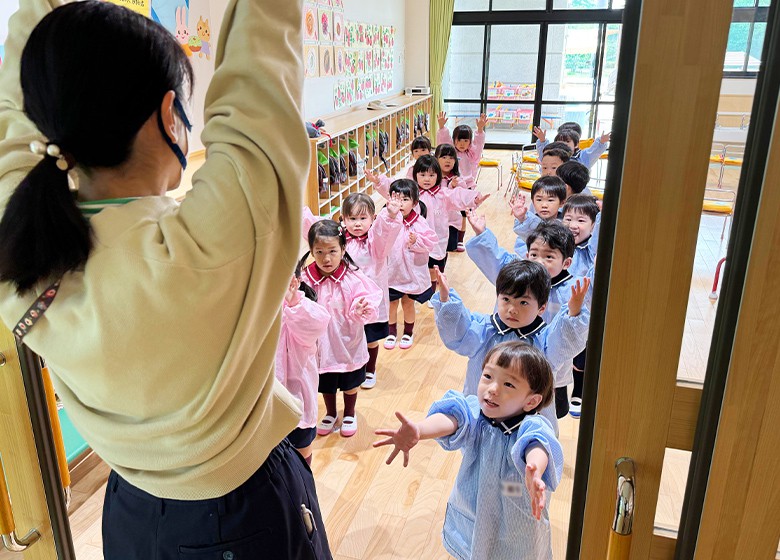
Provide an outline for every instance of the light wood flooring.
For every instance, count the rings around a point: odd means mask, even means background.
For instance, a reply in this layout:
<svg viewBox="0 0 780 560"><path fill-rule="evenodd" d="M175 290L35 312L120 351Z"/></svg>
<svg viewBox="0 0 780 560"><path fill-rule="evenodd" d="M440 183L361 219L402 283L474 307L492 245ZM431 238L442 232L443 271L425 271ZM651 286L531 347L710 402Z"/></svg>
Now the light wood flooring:
<svg viewBox="0 0 780 560"><path fill-rule="evenodd" d="M460 454L443 451L434 441L422 442L412 453L409 467L403 468L398 460L390 466L385 465L388 449L371 449L374 428L396 426L395 411L400 410L417 419L423 418L431 402L453 387L460 390L467 360L445 349L437 335L431 309L418 305L414 346L408 350L380 351L377 388L361 392L357 403L359 434L347 440L336 434L316 439L313 465L319 497L332 550L337 560L369 559L374 560L449 559L441 544L441 530L446 503L460 463ZM722 218L702 217L680 366L680 377L702 381L716 308L708 298L716 262L726 249L720 238ZM70 519L79 560L101 559L100 517L106 466L97 469L79 485ZM577 439L578 421L568 417L560 421L560 436L566 458L563 481L549 503L555 558L564 558ZM489 313L495 303L495 291L464 254L451 254L447 269L448 279L471 309ZM657 525L677 528L690 453L668 451L657 513ZM480 179L479 189L494 195L482 206L489 225L506 248L513 247L512 220L501 193L496 193L496 170L488 169ZM510 151L485 153L504 160L504 175L508 176Z"/></svg>

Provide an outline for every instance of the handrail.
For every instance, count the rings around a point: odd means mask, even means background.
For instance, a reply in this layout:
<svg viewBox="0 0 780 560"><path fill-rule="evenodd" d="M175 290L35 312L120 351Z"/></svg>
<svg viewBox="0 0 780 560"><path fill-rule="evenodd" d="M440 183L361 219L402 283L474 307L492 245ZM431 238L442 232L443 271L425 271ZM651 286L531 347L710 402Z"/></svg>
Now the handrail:
<svg viewBox="0 0 780 560"><path fill-rule="evenodd" d="M627 560L630 555L634 509L635 487L635 466L633 460L629 458L623 457L616 462L615 466L617 477L617 493L615 513L607 551L607 560Z"/></svg>

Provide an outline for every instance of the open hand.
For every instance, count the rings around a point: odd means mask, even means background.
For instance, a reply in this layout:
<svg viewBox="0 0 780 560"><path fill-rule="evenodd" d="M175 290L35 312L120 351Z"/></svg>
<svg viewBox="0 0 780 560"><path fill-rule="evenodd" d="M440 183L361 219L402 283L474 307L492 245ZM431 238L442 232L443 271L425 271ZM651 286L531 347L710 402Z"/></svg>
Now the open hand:
<svg viewBox="0 0 780 560"><path fill-rule="evenodd" d="M293 275L286 291L285 296L285 300L288 305L292 305L295 300L298 291L300 287L300 279L294 275Z"/></svg>
<svg viewBox="0 0 780 560"><path fill-rule="evenodd" d="M365 298L361 296L356 302L354 308L354 314L361 318L365 318L369 313L369 305Z"/></svg>
<svg viewBox="0 0 780 560"><path fill-rule="evenodd" d="M469 223L477 236L485 231L486 227L486 219L484 215L478 215L475 210L467 210L467 218Z"/></svg>
<svg viewBox="0 0 780 560"><path fill-rule="evenodd" d="M381 181L381 175L377 174L376 174L370 170L366 169L365 172L366 177L376 186L378 187L380 185Z"/></svg>
<svg viewBox="0 0 780 560"><path fill-rule="evenodd" d="M441 111L438 115L437 119L438 121L439 128L444 128L447 122L448 118L445 111Z"/></svg>
<svg viewBox="0 0 780 560"><path fill-rule="evenodd" d="M438 289L440 297L440 301L443 303L449 301L449 288L447 279L444 273L440 270L438 266L434 266L437 278Z"/></svg>
<svg viewBox="0 0 780 560"><path fill-rule="evenodd" d="M545 495L546 486L541 477L541 473L536 465L531 464L526 466L525 477L525 484L528 491L532 508L532 514L537 520L541 520L541 514L544 509L546 500L546 493Z"/></svg>
<svg viewBox="0 0 780 560"><path fill-rule="evenodd" d="M509 203L512 214L520 223L524 223L528 210L528 206L526 196L523 194L518 194L513 196Z"/></svg>
<svg viewBox="0 0 780 560"><path fill-rule="evenodd" d="M533 130L533 134L537 137L538 141L543 142L546 140L546 132L539 127L534 125Z"/></svg>
<svg viewBox="0 0 780 560"><path fill-rule="evenodd" d="M395 192L391 194L389 201L387 201L386 206L387 211L390 218L395 219L397 216L402 204L402 201L400 193Z"/></svg>
<svg viewBox="0 0 780 560"><path fill-rule="evenodd" d="M610 141L611 139L611 130L610 132L602 133L599 139L602 144L604 144Z"/></svg>
<svg viewBox="0 0 780 560"><path fill-rule="evenodd" d="M408 466L409 458L409 451L420 441L420 431L418 426L413 422L408 419L400 412L396 412L395 415L402 424L397 430L385 429L379 429L375 430L375 435L384 435L389 437L382 440L377 441L372 444L374 448L392 444L394 447L385 464L391 464L399 452L403 452L403 467Z"/></svg>
<svg viewBox="0 0 780 560"><path fill-rule="evenodd" d="M483 132L487 123L487 115L483 113L482 113L476 121L477 129L479 132Z"/></svg>
<svg viewBox="0 0 780 560"><path fill-rule="evenodd" d="M461 182L462 182L460 177L456 176L449 181L449 187L452 188L456 188L460 186Z"/></svg>
<svg viewBox="0 0 780 560"><path fill-rule="evenodd" d="M583 304L585 298L591 283L590 278L584 277L576 281L575 285L571 287L572 294L569 303L569 316L574 317L578 316L580 314Z"/></svg>
<svg viewBox="0 0 780 560"><path fill-rule="evenodd" d="M474 201L474 207L476 208L478 207L486 200L491 196L488 192L488 194L478 193Z"/></svg>

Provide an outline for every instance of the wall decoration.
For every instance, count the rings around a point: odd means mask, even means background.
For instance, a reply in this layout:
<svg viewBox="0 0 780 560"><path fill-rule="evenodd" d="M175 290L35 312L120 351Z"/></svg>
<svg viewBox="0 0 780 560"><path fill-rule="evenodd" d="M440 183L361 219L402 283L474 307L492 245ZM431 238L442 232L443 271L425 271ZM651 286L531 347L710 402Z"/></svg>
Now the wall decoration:
<svg viewBox="0 0 780 560"><path fill-rule="evenodd" d="M319 15L319 39L321 44L332 42L333 38L332 19L332 11L325 9L320 9L318 13Z"/></svg>
<svg viewBox="0 0 780 560"><path fill-rule="evenodd" d="M111 3L125 7L146 17L151 17L151 0L107 0Z"/></svg>
<svg viewBox="0 0 780 560"><path fill-rule="evenodd" d="M338 9L342 10L344 9L343 0L332 0L332 4L334 8L334 9Z"/></svg>
<svg viewBox="0 0 780 560"><path fill-rule="evenodd" d="M333 56L333 47L320 45L319 50L319 76L332 76L334 71L333 63L334 65Z"/></svg>
<svg viewBox="0 0 780 560"><path fill-rule="evenodd" d="M334 47L334 72L336 76L344 76L346 69L345 52L343 47Z"/></svg>
<svg viewBox="0 0 780 560"><path fill-rule="evenodd" d="M333 12L333 18L332 22L333 32L333 41L335 45L344 45L344 21L342 12Z"/></svg>
<svg viewBox="0 0 780 560"><path fill-rule="evenodd" d="M319 76L319 48L315 45L306 45L304 48L304 63L305 77L315 77Z"/></svg>
<svg viewBox="0 0 780 560"><path fill-rule="evenodd" d="M318 0L318 4L321 6L325 6L329 7L332 6L332 0Z"/></svg>
<svg viewBox="0 0 780 560"><path fill-rule="evenodd" d="M319 27L317 14L317 10L311 5L307 4L304 8L303 15L303 38L305 43L316 42L318 39L318 31Z"/></svg>

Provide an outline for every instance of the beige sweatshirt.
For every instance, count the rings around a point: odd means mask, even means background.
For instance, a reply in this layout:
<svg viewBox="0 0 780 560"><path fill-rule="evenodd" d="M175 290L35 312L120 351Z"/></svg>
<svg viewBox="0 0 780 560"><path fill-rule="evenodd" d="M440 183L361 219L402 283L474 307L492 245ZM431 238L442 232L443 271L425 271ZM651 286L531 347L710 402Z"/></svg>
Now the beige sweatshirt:
<svg viewBox="0 0 780 560"><path fill-rule="evenodd" d="M230 0L217 48L216 71L206 98L206 125L202 136L208 158L193 180L193 189L181 205L167 197L145 197L122 206L107 208L90 219L97 240L84 271L65 275L57 299L24 341L49 364L70 418L92 448L127 481L159 497L189 500L217 497L235 489L254 473L272 450L298 424L300 406L275 379L273 367L280 324L281 302L297 257L302 199L310 153L302 122L301 0ZM0 208L38 158L28 148L29 141L42 137L21 111L22 101L18 78L20 53L33 26L63 0L24 0L12 21L0 78ZM0 285L0 317L6 325L14 325L36 297L18 298L10 284Z"/></svg>

